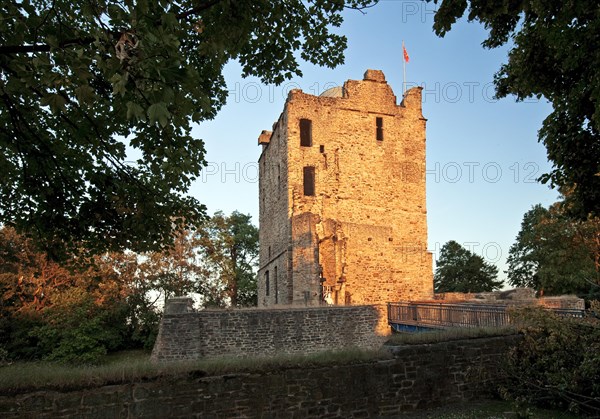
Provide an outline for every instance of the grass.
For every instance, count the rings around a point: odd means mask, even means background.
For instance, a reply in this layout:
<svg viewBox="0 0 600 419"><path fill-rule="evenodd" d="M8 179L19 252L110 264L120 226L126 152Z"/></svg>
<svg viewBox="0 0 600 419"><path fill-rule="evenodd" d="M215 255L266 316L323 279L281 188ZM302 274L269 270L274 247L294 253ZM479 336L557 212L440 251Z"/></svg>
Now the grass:
<svg viewBox="0 0 600 419"><path fill-rule="evenodd" d="M390 358L389 351L370 351L355 349L341 350L302 355L280 355L267 357L221 358L163 364L154 364L150 362L150 353L142 351L129 351L108 355L100 365L92 366L80 366L43 362L20 362L0 367L0 394L7 395L39 390L70 390L95 387L105 385L178 378L189 375L197 377L212 375L253 372L260 372L293 368L328 366L332 364L340 365L367 362ZM512 418L555 419L574 419L580 416L559 411L534 408L517 408L510 402L495 400L485 400L450 405L424 411L406 412L401 418L456 419ZM433 343L451 340L497 336L515 333L514 329L479 329L445 330L416 334L399 334L392 336L390 340L399 344Z"/></svg>
<svg viewBox="0 0 600 419"><path fill-rule="evenodd" d="M391 355L385 351L348 349L341 351L332 351L301 355L283 355L255 357L226 357L193 361L172 362L165 364L155 364L150 361L150 354L142 351L132 351L107 356L103 363L94 366L68 365L45 362L17 362L0 368L0 393L10 394L39 390L65 390L95 387L104 385L175 378L189 374L197 376L245 372L258 372L310 366L345 365L389 358Z"/></svg>
<svg viewBox="0 0 600 419"><path fill-rule="evenodd" d="M455 328L435 330L430 332L412 333L395 333L388 339L388 343L393 345L428 344L451 341L458 340L512 335L517 333L516 328L509 326L504 327L492 327L470 328Z"/></svg>
<svg viewBox="0 0 600 419"><path fill-rule="evenodd" d="M155 364L150 361L150 354L143 351L131 351L108 355L101 364L90 366L72 365L44 362L18 362L0 367L0 392L9 393L47 389L65 390L69 389L94 387L103 385L174 378L188 374L201 375L213 375L244 372L259 372L311 366L342 365L364 362L371 362L392 356L386 351L351 349L340 351L331 351L302 355L286 355L243 357L226 357L193 361L172 362L167 364ZM450 329L412 334L394 334L389 339L388 344L428 344L456 340L507 335L516 333L513 328L473 328L471 329Z"/></svg>
<svg viewBox="0 0 600 419"><path fill-rule="evenodd" d="M135 351L107 357L104 363L94 366L74 365L46 362L17 362L0 368L0 392L13 393L23 391L46 389L67 389L77 387L86 387L97 386L114 382L122 382L136 380L157 372L157 368L152 365L149 360L149 353Z"/></svg>

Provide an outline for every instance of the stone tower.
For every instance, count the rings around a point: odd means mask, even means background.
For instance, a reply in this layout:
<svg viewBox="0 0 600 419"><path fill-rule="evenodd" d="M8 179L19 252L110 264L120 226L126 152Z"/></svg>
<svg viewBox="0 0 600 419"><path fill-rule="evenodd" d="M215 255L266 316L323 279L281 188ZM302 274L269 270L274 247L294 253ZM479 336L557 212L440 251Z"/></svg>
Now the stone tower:
<svg viewBox="0 0 600 419"><path fill-rule="evenodd" d="M303 305L332 304L379 304L391 301L429 299L433 296L432 258L427 249L427 235L425 173L425 119L422 114L420 87L407 90L400 106L382 71L367 70L362 81L347 80L343 87L332 88L317 97L295 89L290 92L283 111L271 132L263 131L257 140L263 149L259 160L260 252L258 291L258 306L299 304Z"/></svg>

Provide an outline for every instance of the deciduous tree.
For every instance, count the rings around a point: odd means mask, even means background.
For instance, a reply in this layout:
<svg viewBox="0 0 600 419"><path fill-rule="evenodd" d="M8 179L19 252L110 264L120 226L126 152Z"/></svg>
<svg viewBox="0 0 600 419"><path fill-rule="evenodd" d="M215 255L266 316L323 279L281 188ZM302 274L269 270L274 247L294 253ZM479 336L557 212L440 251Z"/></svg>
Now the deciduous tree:
<svg viewBox="0 0 600 419"><path fill-rule="evenodd" d="M230 216L226 216L221 212L217 212L205 226L199 230L201 252L210 271L212 277L218 279L220 283L224 285L223 289L231 306L245 306L257 304L257 289L255 269L258 261L258 229L251 222L251 216L234 211ZM221 299L220 305L226 301Z"/></svg>
<svg viewBox="0 0 600 419"><path fill-rule="evenodd" d="M93 362L109 350L152 345L158 323L158 313L148 300L148 287L139 287L137 255L130 253L108 253L94 258L91 264L82 265L76 260L58 262L50 260L46 253L42 252L27 238L17 233L11 227L0 228L0 348L5 349L11 358L22 359L44 358L64 361Z"/></svg>
<svg viewBox="0 0 600 419"><path fill-rule="evenodd" d="M205 164L203 141L191 134L191 123L211 119L226 101L226 88L222 73L223 65L233 58L241 62L244 76L257 75L265 82L279 83L299 73L298 57L315 64L333 67L342 63L347 38L332 31L342 24L341 12L345 7L358 8L368 7L374 0L294 0L282 1L260 0L138 0L134 1L28 0L1 2L0 11L0 222L45 239L48 249L58 253L64 243L97 251L108 249L157 250L170 241L173 231L198 224L205 216L205 207L185 193Z"/></svg>
<svg viewBox="0 0 600 419"><path fill-rule="evenodd" d="M497 281L497 267L487 262L480 256L473 253L455 241L449 241L441 247L440 256L436 262L436 269L434 277L434 288L435 292L462 292L469 293L491 291L498 289L502 286L502 281Z"/></svg>
<svg viewBox="0 0 600 419"><path fill-rule="evenodd" d="M150 252L141 256L143 260L140 264L138 274L140 281L146 288L148 292L152 290L158 293L166 303L167 299L176 296L182 296L199 291L199 284L206 275L206 271L198 251L198 241L195 234L187 229L176 232L174 242L172 246L159 252Z"/></svg>
<svg viewBox="0 0 600 419"><path fill-rule="evenodd" d="M600 215L600 54L598 47L600 29L600 6L597 1L588 0L569 2L558 0L547 0L537 1L525 0L492 2L477 0L428 0L441 5L435 15L434 30L440 36L444 36L458 19L466 14L469 21L480 21L489 32L489 37L482 43L485 48L493 48L508 44L510 48L507 63L502 65L495 77L496 93L499 98L514 94L519 101L531 97L547 99L553 105L553 110L544 121L539 133L539 140L546 146L548 157L553 163L553 170L541 177L542 182L572 188L574 206L570 206L570 212L585 220L589 214Z"/></svg>
<svg viewBox="0 0 600 419"><path fill-rule="evenodd" d="M586 220L575 220L567 216L565 207L569 202L560 201L547 208L537 204L524 215L521 229L509 251L508 262L508 280L511 285L531 287L546 294L562 294L571 293L584 294L589 292L598 293L600 284L599 264L600 252L600 221L597 217Z"/></svg>

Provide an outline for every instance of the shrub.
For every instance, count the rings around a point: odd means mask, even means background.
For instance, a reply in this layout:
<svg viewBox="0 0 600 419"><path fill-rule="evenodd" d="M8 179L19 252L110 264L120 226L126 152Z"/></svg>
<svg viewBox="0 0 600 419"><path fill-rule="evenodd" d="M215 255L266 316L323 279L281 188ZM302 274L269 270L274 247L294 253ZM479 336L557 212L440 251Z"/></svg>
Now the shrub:
<svg viewBox="0 0 600 419"><path fill-rule="evenodd" d="M501 388L502 395L519 403L550 405L561 408L568 408L573 411L591 414L600 413L600 331L600 322L591 318L570 318L560 317L544 309L528 308L515 313L523 338L510 352L503 368L506 375L506 382Z"/></svg>
<svg viewBox="0 0 600 419"><path fill-rule="evenodd" d="M126 338L124 342L124 347L130 349L139 348L143 348L148 350L153 348L158 332L161 315L147 300L146 296L137 294L127 297L126 312Z"/></svg>
<svg viewBox="0 0 600 419"><path fill-rule="evenodd" d="M125 324L123 320L114 318L118 308L114 307L104 307L96 305L92 296L81 288L73 287L63 292L55 298L54 305L43 309L43 323L30 332L38 341L38 348L44 359L70 363L95 363L110 350L118 347L123 339L120 327Z"/></svg>

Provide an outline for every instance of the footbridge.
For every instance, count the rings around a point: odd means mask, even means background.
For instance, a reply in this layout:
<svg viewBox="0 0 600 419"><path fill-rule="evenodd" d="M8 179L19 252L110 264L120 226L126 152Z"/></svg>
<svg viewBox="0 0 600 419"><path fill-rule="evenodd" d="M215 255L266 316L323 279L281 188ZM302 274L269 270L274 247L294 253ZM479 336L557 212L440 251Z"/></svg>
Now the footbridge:
<svg viewBox="0 0 600 419"><path fill-rule="evenodd" d="M415 332L458 327L464 328L487 327L501 327L513 324L511 317L511 310L515 306L469 303L425 302L399 302L387 304L388 323L395 332ZM585 310L577 309L548 309L562 316L583 317Z"/></svg>

